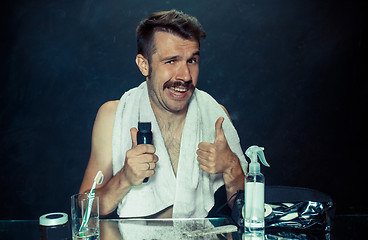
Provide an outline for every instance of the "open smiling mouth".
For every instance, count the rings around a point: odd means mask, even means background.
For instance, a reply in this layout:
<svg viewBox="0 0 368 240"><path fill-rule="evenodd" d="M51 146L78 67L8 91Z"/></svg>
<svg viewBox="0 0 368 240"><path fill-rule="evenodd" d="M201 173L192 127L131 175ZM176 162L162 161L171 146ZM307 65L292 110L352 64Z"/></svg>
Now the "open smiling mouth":
<svg viewBox="0 0 368 240"><path fill-rule="evenodd" d="M195 87L194 86L191 81L187 82L179 82L181 81L173 82L169 82L171 81L164 83L164 89L167 88L169 94L172 98L176 99L180 99L185 98L190 91L190 90L194 90Z"/></svg>
<svg viewBox="0 0 368 240"><path fill-rule="evenodd" d="M178 99L184 98L187 94L189 90L188 88L178 87L170 87L169 89L168 87L169 95L172 97Z"/></svg>

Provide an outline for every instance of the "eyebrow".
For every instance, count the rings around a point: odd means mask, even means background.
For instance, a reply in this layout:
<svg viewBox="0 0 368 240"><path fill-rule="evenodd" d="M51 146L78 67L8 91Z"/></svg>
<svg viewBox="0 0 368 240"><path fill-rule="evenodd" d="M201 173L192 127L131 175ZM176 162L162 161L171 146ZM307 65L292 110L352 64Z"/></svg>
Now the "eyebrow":
<svg viewBox="0 0 368 240"><path fill-rule="evenodd" d="M179 55L174 55L176 56L171 56L165 57L165 58L160 61L163 62L164 62L172 60L180 59L183 58ZM197 51L193 53L190 58L192 58L196 56L200 56L200 51Z"/></svg>

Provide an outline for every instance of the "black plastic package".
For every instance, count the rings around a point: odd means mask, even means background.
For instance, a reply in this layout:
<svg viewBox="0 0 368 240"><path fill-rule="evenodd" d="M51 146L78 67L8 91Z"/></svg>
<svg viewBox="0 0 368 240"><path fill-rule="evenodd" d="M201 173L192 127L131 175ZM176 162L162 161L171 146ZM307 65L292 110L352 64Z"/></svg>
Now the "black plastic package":
<svg viewBox="0 0 368 240"><path fill-rule="evenodd" d="M332 224L332 220L328 214L328 210L332 207L332 202L323 203L311 201L302 201L304 202L292 203L284 203L266 204L266 214L268 208L270 212L268 216L265 216L265 225L267 228L274 227L281 227L293 229L306 229L320 231L331 231Z"/></svg>
<svg viewBox="0 0 368 240"><path fill-rule="evenodd" d="M302 230L327 232L331 231L333 223L334 211L333 203L330 197L323 193L311 189L280 186L272 186L266 189L265 220L265 226L269 233L274 227L279 233L281 229L290 230ZM232 211L232 222L242 228L244 224L243 214L242 214L244 203L244 191L239 191L236 197ZM281 200L284 202L276 202L276 200ZM269 195L267 200L267 194Z"/></svg>

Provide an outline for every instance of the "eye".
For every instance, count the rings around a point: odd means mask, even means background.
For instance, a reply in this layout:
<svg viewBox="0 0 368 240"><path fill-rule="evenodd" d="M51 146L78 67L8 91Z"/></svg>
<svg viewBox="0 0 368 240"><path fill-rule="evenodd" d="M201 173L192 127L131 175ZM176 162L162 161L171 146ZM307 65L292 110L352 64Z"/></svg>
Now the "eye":
<svg viewBox="0 0 368 240"><path fill-rule="evenodd" d="M189 58L188 63L192 64L196 64L198 61L198 59L194 58L191 59L190 60Z"/></svg>
<svg viewBox="0 0 368 240"><path fill-rule="evenodd" d="M165 64L174 64L175 62L175 60L168 60L170 61L166 61Z"/></svg>

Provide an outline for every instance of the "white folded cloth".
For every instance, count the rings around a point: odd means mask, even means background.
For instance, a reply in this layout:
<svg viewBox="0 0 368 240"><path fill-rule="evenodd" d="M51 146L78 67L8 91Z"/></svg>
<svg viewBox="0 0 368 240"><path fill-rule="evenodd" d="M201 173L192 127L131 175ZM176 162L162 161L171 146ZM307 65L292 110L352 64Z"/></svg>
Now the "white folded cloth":
<svg viewBox="0 0 368 240"><path fill-rule="evenodd" d="M224 184L222 174L208 174L199 168L196 152L199 142L214 142L216 136L215 129L215 123L220 116L225 118L222 125L226 138L231 149L239 158L243 171L247 171L247 163L240 145L239 136L224 110L209 94L197 89L193 93L189 106L182 134L177 173L176 177L156 119L150 104L146 81L139 86L123 94L117 107L112 138L112 152L113 174L116 175L123 167L127 150L131 149L132 143L130 129L138 126L138 121L150 121L152 126L153 141L159 161L157 163L154 175L150 177L148 183L144 183L139 186L132 187L119 204L117 213L121 217L139 217L151 215L173 205L173 218L182 218L205 217L214 205L214 194L217 189Z"/></svg>

